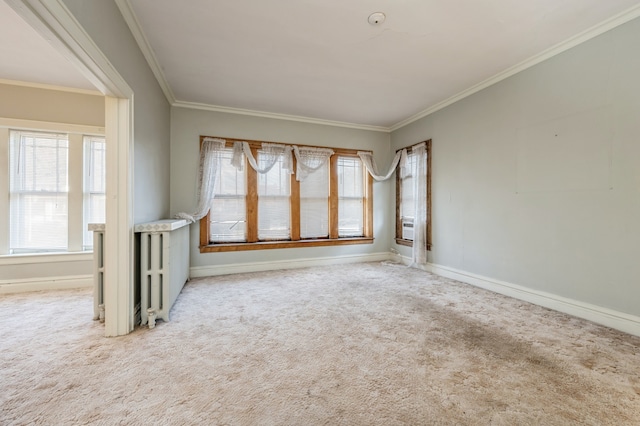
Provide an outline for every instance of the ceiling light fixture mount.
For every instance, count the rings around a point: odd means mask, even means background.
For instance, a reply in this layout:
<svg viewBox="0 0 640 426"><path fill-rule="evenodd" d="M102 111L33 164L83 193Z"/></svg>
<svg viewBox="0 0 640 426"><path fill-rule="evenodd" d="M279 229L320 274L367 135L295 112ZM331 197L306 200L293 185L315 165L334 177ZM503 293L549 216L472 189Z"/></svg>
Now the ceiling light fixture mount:
<svg viewBox="0 0 640 426"><path fill-rule="evenodd" d="M384 13L380 12L376 12L371 14L368 18L368 22L372 25L378 25L382 24L385 20L386 17Z"/></svg>

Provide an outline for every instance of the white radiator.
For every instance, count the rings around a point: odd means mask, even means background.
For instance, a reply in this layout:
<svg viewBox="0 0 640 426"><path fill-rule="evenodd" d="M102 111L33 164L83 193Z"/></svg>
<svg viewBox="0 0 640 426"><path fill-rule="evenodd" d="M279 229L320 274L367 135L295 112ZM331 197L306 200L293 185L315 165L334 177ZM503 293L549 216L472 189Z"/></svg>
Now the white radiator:
<svg viewBox="0 0 640 426"><path fill-rule="evenodd" d="M133 230L140 233L140 258L141 290L140 297L141 307L140 312L142 325L148 324L150 328L154 328L156 319L162 319L168 322L170 310L189 276L189 229L187 221L169 219L136 225Z"/></svg>
<svg viewBox="0 0 640 426"><path fill-rule="evenodd" d="M94 307L94 315L92 319L104 322L104 246L105 224L88 224L88 230L93 232L93 285Z"/></svg>

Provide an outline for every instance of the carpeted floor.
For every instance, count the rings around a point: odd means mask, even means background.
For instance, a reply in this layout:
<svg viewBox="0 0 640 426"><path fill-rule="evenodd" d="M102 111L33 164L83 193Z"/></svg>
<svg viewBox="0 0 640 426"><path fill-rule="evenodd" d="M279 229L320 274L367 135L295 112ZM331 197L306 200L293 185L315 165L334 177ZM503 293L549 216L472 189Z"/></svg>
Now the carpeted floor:
<svg viewBox="0 0 640 426"><path fill-rule="evenodd" d="M93 321L90 290L47 292L2 296L0 300L0 425L45 424L52 425L89 424L348 425L640 425L640 338L397 264L384 262L233 275L193 280L187 284L172 311L172 321L119 338L103 338L103 325Z"/></svg>

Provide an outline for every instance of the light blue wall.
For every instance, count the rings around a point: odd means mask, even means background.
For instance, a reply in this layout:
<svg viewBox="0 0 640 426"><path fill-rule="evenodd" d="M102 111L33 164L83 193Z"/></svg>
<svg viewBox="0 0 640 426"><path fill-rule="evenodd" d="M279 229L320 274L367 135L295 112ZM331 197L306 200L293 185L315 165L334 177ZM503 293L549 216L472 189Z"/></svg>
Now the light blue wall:
<svg viewBox="0 0 640 426"><path fill-rule="evenodd" d="M312 145L354 149L373 150L376 159L384 168L390 160L389 134L385 133L282 120L173 107L171 121L171 213L194 210L196 200L196 185L200 135ZM392 203L390 196L390 182L374 183L374 244L327 247L281 249L220 253L199 254L199 224L191 225L191 267L229 264L280 261L388 252L391 244L390 235L386 226L389 222Z"/></svg>
<svg viewBox="0 0 640 426"><path fill-rule="evenodd" d="M134 224L166 218L169 212L169 168L170 106L114 1L98 0L63 0L65 4L134 92L134 131L133 210Z"/></svg>
<svg viewBox="0 0 640 426"><path fill-rule="evenodd" d="M640 287L637 280L640 275L640 109L640 20L635 20L608 32L392 133L391 138L393 150L429 138L433 139L433 249L429 259L433 263L639 316Z"/></svg>

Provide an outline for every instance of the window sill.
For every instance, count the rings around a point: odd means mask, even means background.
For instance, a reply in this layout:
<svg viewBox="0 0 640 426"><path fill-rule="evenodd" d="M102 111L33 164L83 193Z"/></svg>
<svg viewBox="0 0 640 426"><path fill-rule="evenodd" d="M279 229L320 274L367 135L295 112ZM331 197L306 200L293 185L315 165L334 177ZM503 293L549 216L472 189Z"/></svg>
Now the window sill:
<svg viewBox="0 0 640 426"><path fill-rule="evenodd" d="M408 247L412 247L413 245L413 241L399 238L396 238L395 241L397 245L407 246Z"/></svg>
<svg viewBox="0 0 640 426"><path fill-rule="evenodd" d="M82 252L69 252L47 253L16 254L10 255L0 255L0 266L7 265L34 264L68 262L87 261L93 261L93 251L84 251Z"/></svg>
<svg viewBox="0 0 640 426"><path fill-rule="evenodd" d="M396 238L395 241L397 245L400 245L409 247L413 247L413 241L400 238ZM429 244L427 244L427 250L430 251L431 251L431 245Z"/></svg>
<svg viewBox="0 0 640 426"><path fill-rule="evenodd" d="M294 241L276 241L249 243L224 243L212 244L200 247L200 253L224 252L273 249L312 247L329 246L349 245L360 244L372 244L375 239L366 237L357 237L355 238L325 239L321 239Z"/></svg>

